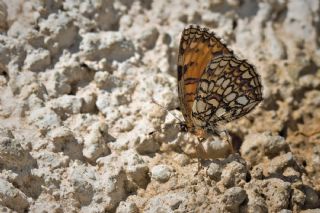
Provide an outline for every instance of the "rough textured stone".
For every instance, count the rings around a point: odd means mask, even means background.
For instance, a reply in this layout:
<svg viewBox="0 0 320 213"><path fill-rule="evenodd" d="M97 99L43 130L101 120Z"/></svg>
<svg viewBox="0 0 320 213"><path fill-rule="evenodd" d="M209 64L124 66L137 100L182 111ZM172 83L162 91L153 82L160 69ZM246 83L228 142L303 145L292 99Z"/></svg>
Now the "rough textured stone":
<svg viewBox="0 0 320 213"><path fill-rule="evenodd" d="M320 7L319 0L267 0L163 1L142 0L78 1L66 0L42 1L0 0L0 212L132 212L314 212L319 210L320 168L319 124L320 116L320 52L319 33ZM182 130L180 125L186 121L182 114L177 89L177 60L185 60L186 74L192 69L192 75L203 70L206 66L202 56L209 62L220 54L212 55L205 41L199 45L193 40L189 43L180 42L181 31L190 23L205 25L231 49L239 60L244 60L253 65L260 75L263 86L263 101L245 116L238 119L229 118L230 122L210 123L215 133L203 139ZM184 57L178 56L180 43L186 47ZM212 43L214 52L219 53L220 44Z"/></svg>

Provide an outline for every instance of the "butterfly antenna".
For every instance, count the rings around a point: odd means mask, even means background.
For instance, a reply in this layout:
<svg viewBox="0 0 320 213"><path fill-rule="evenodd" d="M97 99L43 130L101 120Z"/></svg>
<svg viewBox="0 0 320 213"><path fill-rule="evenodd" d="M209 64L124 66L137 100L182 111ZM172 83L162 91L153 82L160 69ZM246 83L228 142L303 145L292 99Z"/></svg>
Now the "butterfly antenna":
<svg viewBox="0 0 320 213"><path fill-rule="evenodd" d="M153 97L151 97L152 103L153 103L157 105L164 110L170 114L175 118L181 123L183 123L176 115L172 113L166 108L155 101Z"/></svg>

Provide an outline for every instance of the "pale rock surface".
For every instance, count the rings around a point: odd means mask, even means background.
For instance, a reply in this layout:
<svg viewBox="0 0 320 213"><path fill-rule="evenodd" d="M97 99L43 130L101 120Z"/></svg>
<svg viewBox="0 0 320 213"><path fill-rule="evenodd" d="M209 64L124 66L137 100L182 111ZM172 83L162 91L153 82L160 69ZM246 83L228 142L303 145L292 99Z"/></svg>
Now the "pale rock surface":
<svg viewBox="0 0 320 213"><path fill-rule="evenodd" d="M32 111L28 117L28 121L29 123L37 126L40 130L40 131L44 131L44 132L51 128L60 126L61 124L61 120L59 116L52 110L51 109L46 107L41 107L43 108L36 109Z"/></svg>
<svg viewBox="0 0 320 213"><path fill-rule="evenodd" d="M6 206L11 209L17 211L21 212L25 209L29 207L28 197L23 193L19 190L15 188L12 184L1 178L0 179L0 201L1 205Z"/></svg>
<svg viewBox="0 0 320 213"><path fill-rule="evenodd" d="M116 213L138 213L139 211L139 210L135 204L134 203L121 201L118 207L117 208Z"/></svg>
<svg viewBox="0 0 320 213"><path fill-rule="evenodd" d="M91 204L99 206L97 207L108 211L114 209L118 204L122 200L126 197L126 185L127 178L124 169L118 156L111 154L111 155L99 159L97 163L100 168L99 170L98 181L95 182L95 188L96 192L93 197L94 202ZM99 203L95 202L99 201Z"/></svg>
<svg viewBox="0 0 320 213"><path fill-rule="evenodd" d="M229 188L229 189L225 191L220 202L224 204L225 206L224 211L228 211L235 212L239 211L239 207L247 198L246 191L243 189L239 187L232 187L234 188Z"/></svg>
<svg viewBox="0 0 320 213"><path fill-rule="evenodd" d="M27 58L26 56L24 68L27 70L36 71L45 71L45 70L51 63L50 53L48 50L44 49L35 49L37 50L33 50L28 53L27 54Z"/></svg>
<svg viewBox="0 0 320 213"><path fill-rule="evenodd" d="M34 167L36 164L36 162L30 154L29 151L24 149L21 145L20 141L14 138L11 131L6 129L0 129L0 163L3 167L7 169L20 170Z"/></svg>
<svg viewBox="0 0 320 213"><path fill-rule="evenodd" d="M107 144L109 142L108 131L106 124L104 123L97 122L90 126L88 130L90 132L85 136L84 141L83 155L90 161L94 161L101 156L105 156L109 154L110 154L110 150Z"/></svg>
<svg viewBox="0 0 320 213"><path fill-rule="evenodd" d="M128 151L123 152L122 156L124 168L125 171L130 184L132 184L132 187L136 189L139 188L145 188L149 182L150 180L149 173L149 169L147 163L136 151L130 150L126 150Z"/></svg>
<svg viewBox="0 0 320 213"><path fill-rule="evenodd" d="M65 13L56 14L52 13L46 19L39 23L40 32L47 36L44 40L44 44L48 49L52 55L56 55L58 52L65 48L69 47L73 44L75 40L78 35L78 30L77 26L74 25L74 21L72 17Z"/></svg>
<svg viewBox="0 0 320 213"><path fill-rule="evenodd" d="M102 32L98 33L88 33L83 35L83 39L79 47L81 52L82 57L84 57L88 60L98 60L105 57L108 61L113 61L113 60L121 62L126 60L134 55L134 47L132 42L126 38L119 32Z"/></svg>
<svg viewBox="0 0 320 213"><path fill-rule="evenodd" d="M270 158L272 158L288 150L288 146L285 142L284 138L280 136L274 136L269 132L265 132L267 133L259 134L255 133L247 135L244 140L240 151L243 157L251 162L251 163L255 164L262 161L265 155L266 156Z"/></svg>
<svg viewBox="0 0 320 213"><path fill-rule="evenodd" d="M1 22L0 27L0 31L2 32L6 30L7 28L7 18L8 14L7 9L7 5L2 1L0 1L0 24Z"/></svg>
<svg viewBox="0 0 320 213"><path fill-rule="evenodd" d="M156 180L160 182L164 182L168 181L171 175L172 171L171 171L172 169L166 165L158 165L154 167L151 170L151 177Z"/></svg>

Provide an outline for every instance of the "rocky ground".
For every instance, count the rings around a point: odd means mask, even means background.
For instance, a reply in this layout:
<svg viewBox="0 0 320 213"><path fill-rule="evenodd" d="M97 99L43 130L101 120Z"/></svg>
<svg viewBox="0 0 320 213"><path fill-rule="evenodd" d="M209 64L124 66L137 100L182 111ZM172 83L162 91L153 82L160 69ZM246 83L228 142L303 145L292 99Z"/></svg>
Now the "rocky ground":
<svg viewBox="0 0 320 213"><path fill-rule="evenodd" d="M0 0L0 212L114 212L118 213L159 212L320 212L320 4L318 0L254 0L170 1L134 0L94 1L50 0L44 1ZM225 127L232 137L232 141L237 153L231 155L228 144L216 138L209 139L203 143L205 155L195 148L196 138L190 134L179 132L176 119L170 112L183 119L178 107L176 72L178 44L183 28L191 23L203 25L213 29L239 56L254 64L262 77L264 100L256 109L245 117L230 123ZM198 157L203 157L201 169L198 173ZM165 107L167 111L152 102L152 98Z"/></svg>

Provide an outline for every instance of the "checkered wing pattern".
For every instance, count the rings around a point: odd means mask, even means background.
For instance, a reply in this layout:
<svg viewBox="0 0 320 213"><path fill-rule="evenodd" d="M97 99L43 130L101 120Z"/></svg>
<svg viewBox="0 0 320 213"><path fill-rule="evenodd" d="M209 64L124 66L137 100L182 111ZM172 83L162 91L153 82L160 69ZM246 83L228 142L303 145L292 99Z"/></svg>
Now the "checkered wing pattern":
<svg viewBox="0 0 320 213"><path fill-rule="evenodd" d="M232 54L232 52L217 38L213 32L211 32L206 28L202 28L198 26L191 25L183 31L180 43L178 59L178 92L180 103L180 107L182 112L185 119L186 125L189 131L195 133L195 127L193 123L192 116L192 108L194 100L195 100L198 83L202 75L210 61L218 56L225 54Z"/></svg>
<svg viewBox="0 0 320 213"><path fill-rule="evenodd" d="M218 123L227 122L243 116L252 110L262 99L261 88L262 88L259 76L252 65L251 65L244 60L240 60L236 58L231 50L215 36L215 34L207 29L198 26L191 25L183 30L180 43L178 59L178 92L181 110L185 119L185 125L188 131L200 137L204 137L208 130L213 130Z"/></svg>
<svg viewBox="0 0 320 213"><path fill-rule="evenodd" d="M232 55L221 55L210 62L199 80L196 92L195 101L193 102L192 113L193 123L195 126L207 129L214 128L219 123L224 123L242 117L251 111L262 99L261 85L260 78L253 66L248 63L244 60L240 60Z"/></svg>

